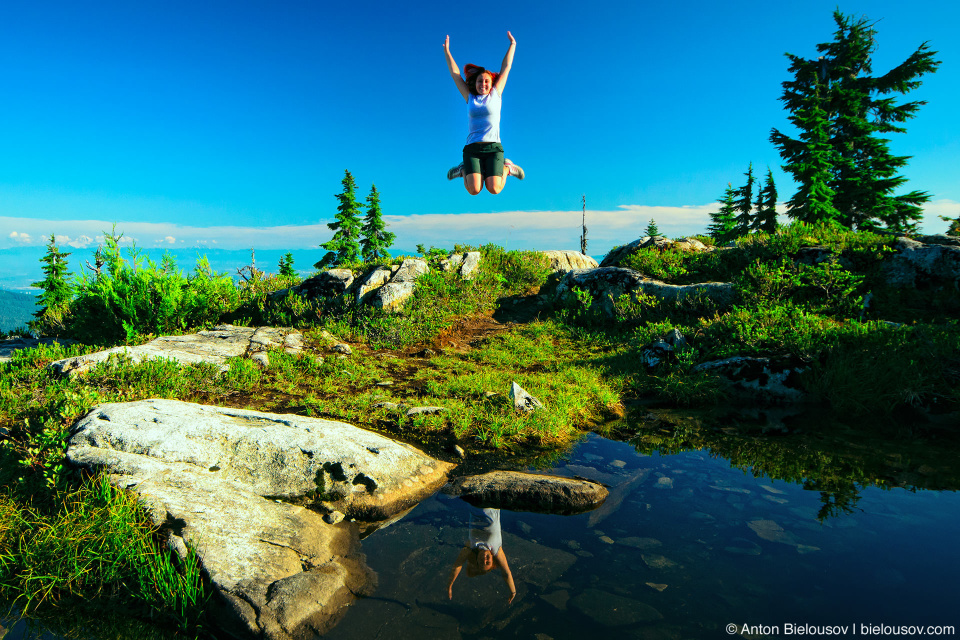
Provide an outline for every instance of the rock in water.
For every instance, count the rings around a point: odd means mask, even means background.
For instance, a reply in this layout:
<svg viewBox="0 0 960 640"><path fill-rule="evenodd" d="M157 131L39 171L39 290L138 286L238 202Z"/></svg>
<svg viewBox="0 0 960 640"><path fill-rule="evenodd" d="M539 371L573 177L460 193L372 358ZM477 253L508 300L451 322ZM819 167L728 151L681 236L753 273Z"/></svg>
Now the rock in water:
<svg viewBox="0 0 960 640"><path fill-rule="evenodd" d="M514 403L516 409L525 412L530 412L543 407L542 403L523 389L514 381L511 388L510 396Z"/></svg>
<svg viewBox="0 0 960 640"><path fill-rule="evenodd" d="M499 508L514 511L527 511L556 514L574 514L591 510L602 504L609 492L600 484L585 480L510 471L495 471L486 474L456 478L444 491L460 497L470 503L481 508Z"/></svg>

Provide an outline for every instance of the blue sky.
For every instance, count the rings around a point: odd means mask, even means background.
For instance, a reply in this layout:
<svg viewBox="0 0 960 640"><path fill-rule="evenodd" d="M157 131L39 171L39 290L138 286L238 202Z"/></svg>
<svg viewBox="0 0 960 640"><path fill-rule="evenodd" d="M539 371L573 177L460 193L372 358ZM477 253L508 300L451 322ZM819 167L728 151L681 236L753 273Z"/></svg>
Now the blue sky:
<svg viewBox="0 0 960 640"><path fill-rule="evenodd" d="M788 64L784 52L814 57L816 44L832 39L835 0L647 3L521 2L455 7L449 3L348 2L51 2L5 3L0 27L0 249L41 244L51 232L73 246L89 245L112 224L142 246L299 249L326 242L344 169L351 170L364 197L375 182L398 248L493 242L513 248L577 248L583 193L587 199L590 254L639 238L651 216L668 236L702 231L728 180L740 185L749 161L761 173L772 167L783 201L795 190L768 138L771 127L790 129L778 99ZM928 40L944 62L910 98L930 101L891 146L896 154L912 155L906 187L930 191L933 199L923 226L931 234L947 228L935 215L960 215L960 131L955 113L960 100L960 4L956 1L859 1L839 3L840 10L880 21L874 71L882 74ZM511 180L502 194L469 196L460 183L447 183L444 172L458 161L466 132L465 107L445 68L441 42L448 33L456 61L499 68L510 29L518 41L516 59L504 96L502 136L507 156L525 167L526 181Z"/></svg>

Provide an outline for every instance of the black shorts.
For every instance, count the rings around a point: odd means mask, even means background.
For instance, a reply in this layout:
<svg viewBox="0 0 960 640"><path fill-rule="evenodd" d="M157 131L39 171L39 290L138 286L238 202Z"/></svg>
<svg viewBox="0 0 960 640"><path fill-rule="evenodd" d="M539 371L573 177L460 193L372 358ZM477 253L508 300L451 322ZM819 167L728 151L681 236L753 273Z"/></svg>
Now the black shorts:
<svg viewBox="0 0 960 640"><path fill-rule="evenodd" d="M463 149L463 175L475 174L479 173L484 180L490 176L502 176L504 165L504 152L501 144L493 142L480 142L466 145Z"/></svg>

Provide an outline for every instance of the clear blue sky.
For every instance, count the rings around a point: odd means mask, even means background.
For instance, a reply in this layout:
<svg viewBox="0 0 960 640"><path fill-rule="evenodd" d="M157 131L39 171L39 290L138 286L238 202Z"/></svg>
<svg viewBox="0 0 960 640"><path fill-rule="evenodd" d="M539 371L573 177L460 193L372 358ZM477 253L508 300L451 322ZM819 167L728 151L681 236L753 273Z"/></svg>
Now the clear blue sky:
<svg viewBox="0 0 960 640"><path fill-rule="evenodd" d="M816 44L832 39L835 0L714 2L524 2L484 4L286 1L264 2L45 2L6 2L0 17L0 249L42 242L51 231L81 245L112 223L142 245L301 248L327 241L344 168L354 173L363 197L375 181L398 245L494 242L514 248L576 248L579 232L581 194L586 194L592 254L637 238L651 215L669 236L700 231L728 181L739 184L750 161L760 174L773 167L782 201L794 191L768 138L771 127L789 129L778 99L788 64L783 52L814 57ZM908 97L930 102L892 143L894 153L915 156L907 168L908 187L930 191L935 202L923 226L931 233L946 229L934 214L960 215L960 129L956 112L960 103L960 4L954 0L840 2L840 10L880 21L874 71L882 74L929 40L944 64ZM459 183L447 183L444 172L458 161L466 130L464 104L446 71L441 43L448 33L456 61L499 68L510 29L519 43L504 97L502 135L506 155L526 168L526 181L510 181L502 194L470 197Z"/></svg>

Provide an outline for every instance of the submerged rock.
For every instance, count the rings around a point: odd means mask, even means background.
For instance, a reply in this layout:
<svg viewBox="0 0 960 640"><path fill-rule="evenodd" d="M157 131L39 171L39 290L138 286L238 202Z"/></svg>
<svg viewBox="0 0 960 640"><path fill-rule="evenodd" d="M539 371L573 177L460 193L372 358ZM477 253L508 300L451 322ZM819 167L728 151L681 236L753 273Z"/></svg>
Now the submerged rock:
<svg viewBox="0 0 960 640"><path fill-rule="evenodd" d="M456 479L444 489L445 493L458 496L477 507L506 509L512 511L527 511L556 514L571 514L584 512L596 508L606 499L608 492L602 485L586 480L510 471L495 471L481 475L461 477Z"/></svg>
<svg viewBox="0 0 960 640"><path fill-rule="evenodd" d="M587 589L570 599L569 606L603 626L612 627L655 622L663 619L662 614L651 606L637 600L592 588Z"/></svg>

